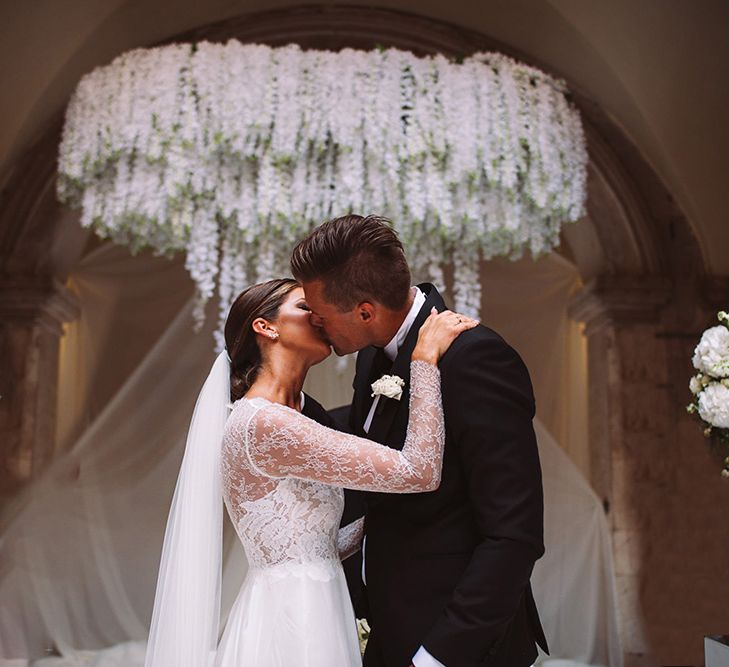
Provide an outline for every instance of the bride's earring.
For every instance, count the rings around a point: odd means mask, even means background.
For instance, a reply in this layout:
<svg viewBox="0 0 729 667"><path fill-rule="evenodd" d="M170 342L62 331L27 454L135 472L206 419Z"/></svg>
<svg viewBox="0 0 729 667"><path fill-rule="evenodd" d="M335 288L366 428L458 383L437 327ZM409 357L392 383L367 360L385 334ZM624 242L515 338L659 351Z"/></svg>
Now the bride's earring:
<svg viewBox="0 0 729 667"><path fill-rule="evenodd" d="M274 340L278 339L279 335L278 332L273 331L267 335L272 339Z"/></svg>

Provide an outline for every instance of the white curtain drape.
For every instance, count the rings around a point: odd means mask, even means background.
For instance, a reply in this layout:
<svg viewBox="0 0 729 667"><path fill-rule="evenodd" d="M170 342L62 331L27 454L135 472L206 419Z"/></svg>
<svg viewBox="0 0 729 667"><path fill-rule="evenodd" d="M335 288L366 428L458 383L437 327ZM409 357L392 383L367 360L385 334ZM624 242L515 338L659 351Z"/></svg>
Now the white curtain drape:
<svg viewBox="0 0 729 667"><path fill-rule="evenodd" d="M10 665L136 667L142 663L165 524L195 399L214 358L211 328L216 318L212 303L206 327L196 334L192 327L193 287L180 260L170 261L146 255L131 257L125 249L103 243L83 259L68 282L82 304L82 316L66 328L61 351L58 406L57 457L46 473L0 515L0 666ZM579 279L573 266L555 254L536 261L495 261L484 265L484 322L502 333L523 356L532 374L538 406L537 432L544 473L547 553L534 570L534 589L553 655L545 664L622 666L617 632L609 533L600 503L580 472L590 463L586 423L586 363L583 337L566 316L566 304ZM340 375L332 358L311 372L306 389L330 408L343 404L351 394L352 360ZM246 560L230 526L226 525L222 624L245 574ZM45 657L55 651L63 657Z"/></svg>

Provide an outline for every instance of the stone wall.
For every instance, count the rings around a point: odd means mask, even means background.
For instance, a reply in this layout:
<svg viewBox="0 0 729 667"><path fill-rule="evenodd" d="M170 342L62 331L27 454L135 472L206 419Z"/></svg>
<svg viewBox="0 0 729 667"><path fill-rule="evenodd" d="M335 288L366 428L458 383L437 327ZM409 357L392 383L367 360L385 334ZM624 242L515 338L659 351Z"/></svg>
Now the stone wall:
<svg viewBox="0 0 729 667"><path fill-rule="evenodd" d="M628 285L590 285L573 303L572 316L585 322L588 339L592 464L592 483L605 502L612 531L619 610L620 631L627 667L703 664L703 635L724 632L729 624L729 530L726 526L726 512L729 505L729 485L719 476L720 465L713 459L697 422L684 411L689 400L688 381L692 373L690 358L703 326L687 331L672 328L677 323L675 292L646 278ZM709 310L696 319L712 324Z"/></svg>
<svg viewBox="0 0 729 667"><path fill-rule="evenodd" d="M62 330L62 323L75 318L77 309L73 296L58 282L49 280L43 281L36 277L14 275L0 280L0 498L8 498L43 468L53 457L55 431L56 389L58 369L59 340Z"/></svg>

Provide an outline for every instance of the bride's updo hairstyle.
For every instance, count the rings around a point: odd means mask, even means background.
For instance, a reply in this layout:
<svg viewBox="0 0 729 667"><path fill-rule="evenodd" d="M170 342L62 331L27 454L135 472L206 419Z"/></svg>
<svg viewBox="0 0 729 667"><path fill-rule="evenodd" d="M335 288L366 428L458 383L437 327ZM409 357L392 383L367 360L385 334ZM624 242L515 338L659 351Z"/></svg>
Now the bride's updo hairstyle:
<svg viewBox="0 0 729 667"><path fill-rule="evenodd" d="M232 402L240 399L248 390L255 380L261 367L262 359L257 339L257 334L253 331L252 324L258 318L263 318L269 321L275 321L282 305L291 291L300 285L297 281L289 278L272 280L249 287L238 296L232 305L225 324L224 333L227 351L231 361L231 372L230 381Z"/></svg>

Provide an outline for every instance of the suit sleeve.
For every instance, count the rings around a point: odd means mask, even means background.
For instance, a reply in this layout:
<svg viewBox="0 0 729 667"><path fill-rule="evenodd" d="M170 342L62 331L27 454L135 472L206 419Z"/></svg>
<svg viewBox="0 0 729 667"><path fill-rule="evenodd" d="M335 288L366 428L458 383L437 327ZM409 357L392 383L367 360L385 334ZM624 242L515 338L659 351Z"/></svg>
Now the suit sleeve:
<svg viewBox="0 0 729 667"><path fill-rule="evenodd" d="M527 369L516 352L500 339L471 338L467 343L451 350L442 362L443 398L449 448L453 447L460 457L478 538L478 545L449 602L425 638L424 648L445 665L458 664L456 657L466 655L476 662L483 661L503 637L511 621L515 617L528 586L534 563L543 553L543 501L540 464L532 422L534 411L533 393Z"/></svg>
<svg viewBox="0 0 729 667"><path fill-rule="evenodd" d="M304 406L302 412L306 416L313 419L321 424L330 428L336 428L337 430L341 430L335 418L316 400L307 394L305 394Z"/></svg>

